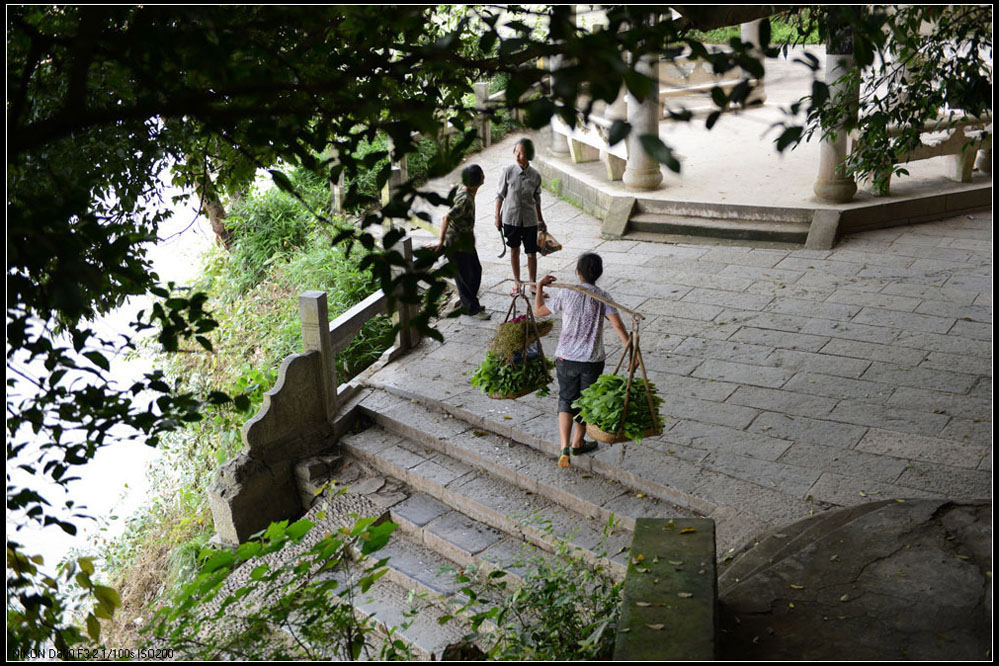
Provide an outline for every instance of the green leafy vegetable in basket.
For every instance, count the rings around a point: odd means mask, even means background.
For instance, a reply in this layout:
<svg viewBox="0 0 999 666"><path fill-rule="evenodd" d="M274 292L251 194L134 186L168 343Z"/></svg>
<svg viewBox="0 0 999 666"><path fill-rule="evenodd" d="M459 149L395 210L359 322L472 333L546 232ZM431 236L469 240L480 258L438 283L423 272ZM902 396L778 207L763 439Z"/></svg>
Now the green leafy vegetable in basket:
<svg viewBox="0 0 999 666"><path fill-rule="evenodd" d="M525 314L499 326L489 351L496 356L512 361L516 353L522 351L525 345L525 337L528 344L537 339L532 328ZM554 323L550 320L537 321L538 336L546 336L552 329Z"/></svg>
<svg viewBox="0 0 999 666"><path fill-rule="evenodd" d="M487 351L486 358L474 372L471 383L488 395L496 397L510 396L543 388L547 390L547 384L551 381L550 376L546 371L545 364L549 368L554 367L552 363L542 358L529 358L526 364L521 361L509 363L503 358Z"/></svg>
<svg viewBox="0 0 999 666"><path fill-rule="evenodd" d="M617 433L624 411L627 376L603 374L590 386L584 390L572 406L581 409L580 417L585 423L594 425L607 433ZM636 376L632 381L627 413L622 431L624 436L639 443L646 432L656 426L660 432L664 421L658 413L663 400L658 395L655 385L649 382L653 403L656 413L656 423L653 423L653 417L649 410L649 404L644 380Z"/></svg>

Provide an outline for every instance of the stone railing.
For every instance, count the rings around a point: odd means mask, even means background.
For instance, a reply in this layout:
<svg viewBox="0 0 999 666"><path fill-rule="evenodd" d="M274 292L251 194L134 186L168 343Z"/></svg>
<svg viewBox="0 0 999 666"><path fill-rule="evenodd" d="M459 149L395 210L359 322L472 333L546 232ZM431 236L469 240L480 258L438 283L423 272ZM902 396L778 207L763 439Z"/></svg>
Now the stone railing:
<svg viewBox="0 0 999 666"><path fill-rule="evenodd" d="M894 163L899 164L949 155L951 160L947 175L950 179L960 182L971 182L979 151L983 154L978 160L979 167L986 172L991 173L991 133L992 117L967 117L952 123L939 122L926 124L921 131L921 144L907 153L896 156ZM880 179L868 178L860 183L861 187L878 197L889 194L892 171L888 171ZM855 132L850 134L852 152L860 147L860 136ZM906 130L902 127L889 127L889 136L898 137Z"/></svg>
<svg viewBox="0 0 999 666"><path fill-rule="evenodd" d="M261 409L242 428L244 451L220 468L209 491L210 504L217 533L223 543L240 543L272 522L293 517L301 513L303 509L294 467L302 460L327 453L351 423L349 404L360 387L351 380L341 383L336 370L336 356L348 346L367 321L387 311L388 298L380 289L329 323L326 293L310 290L299 297L304 352L289 356L282 362L275 387L265 395ZM402 325L393 346L383 354L378 363L383 364L395 359L417 343L416 333L408 325L417 306L396 301L395 323ZM406 236L394 249L402 255L405 271L412 267L412 239Z"/></svg>

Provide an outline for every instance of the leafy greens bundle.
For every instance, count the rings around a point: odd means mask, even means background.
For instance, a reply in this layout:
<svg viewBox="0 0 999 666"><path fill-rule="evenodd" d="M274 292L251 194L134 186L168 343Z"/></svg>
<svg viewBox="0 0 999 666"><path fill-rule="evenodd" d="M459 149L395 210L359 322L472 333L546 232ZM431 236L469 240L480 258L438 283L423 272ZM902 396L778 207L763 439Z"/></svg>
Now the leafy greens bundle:
<svg viewBox="0 0 999 666"><path fill-rule="evenodd" d="M607 433L617 433L624 412L627 377L613 374L603 374L590 386L584 390L572 406L580 409L580 418L588 424L593 425ZM656 423L650 411L645 382L642 378L635 377L632 381L627 412L622 430L624 436L639 443L643 437L654 428L661 433L663 420L658 412L663 400L658 396L656 386L649 381L649 385L656 414Z"/></svg>
<svg viewBox="0 0 999 666"><path fill-rule="evenodd" d="M554 367L551 362L541 357L532 359L528 358L526 363L519 361L510 364L502 357L487 351L486 358L475 371L471 380L472 385L493 397L504 397L527 393L542 388L547 389L547 385L551 380L546 368Z"/></svg>

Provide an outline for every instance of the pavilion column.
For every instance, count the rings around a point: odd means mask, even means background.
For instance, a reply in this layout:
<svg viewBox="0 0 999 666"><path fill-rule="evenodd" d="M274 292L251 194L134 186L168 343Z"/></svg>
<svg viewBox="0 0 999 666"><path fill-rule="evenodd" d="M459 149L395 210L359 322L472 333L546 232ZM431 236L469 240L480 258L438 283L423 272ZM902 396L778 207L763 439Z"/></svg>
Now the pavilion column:
<svg viewBox="0 0 999 666"><path fill-rule="evenodd" d="M753 44L753 55L763 61L765 57L764 46L760 35L763 22L770 20L765 18L741 24L740 28L741 32L741 41ZM760 78L747 98L747 103L763 104L767 98L765 88L764 78ZM744 76L749 77L749 74L744 72Z"/></svg>
<svg viewBox="0 0 999 666"><path fill-rule="evenodd" d="M849 139L847 129L840 127L823 127L824 137L820 145L819 170L813 191L820 200L833 203L844 203L850 201L857 191L857 185L853 177L844 172L844 163L848 151ZM855 115L859 99L858 87L852 82L844 82L838 81L854 67L853 57L852 30L848 27L844 30L831 30L827 43L827 51L825 67L825 81L829 87L830 100L834 103L848 103Z"/></svg>
<svg viewBox="0 0 999 666"><path fill-rule="evenodd" d="M551 133L552 138L551 145L551 152L561 155L568 155L570 151L569 144L565 136L553 130ZM550 69L551 73L550 78L552 91L554 90L555 78L555 72L562 67L564 60L564 55L560 54L555 54L550 59ZM576 26L576 9L574 5L570 7L570 23Z"/></svg>
<svg viewBox="0 0 999 666"><path fill-rule="evenodd" d="M641 102L629 92L627 99L627 121L632 127L627 137L628 147L628 157L622 179L627 189L640 190L653 190L659 187L663 179L659 163L646 153L640 141L640 136L648 134L659 137L659 93L658 54L648 54L640 57L636 65L636 71L650 78L652 82L649 95Z"/></svg>

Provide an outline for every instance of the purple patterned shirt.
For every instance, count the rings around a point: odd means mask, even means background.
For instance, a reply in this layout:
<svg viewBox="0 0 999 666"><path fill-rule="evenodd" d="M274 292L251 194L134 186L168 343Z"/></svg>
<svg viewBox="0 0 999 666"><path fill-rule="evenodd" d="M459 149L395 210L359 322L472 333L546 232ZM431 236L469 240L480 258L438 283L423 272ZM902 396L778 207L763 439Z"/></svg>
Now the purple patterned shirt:
<svg viewBox="0 0 999 666"><path fill-rule="evenodd" d="M562 329L556 352L557 357L565 360L585 362L596 362L605 360L605 353L603 343L603 321L605 317L618 313L617 309L573 290L559 289L553 294L548 303L548 308L555 314L562 313ZM582 283L577 285L610 300L610 294L592 284Z"/></svg>

